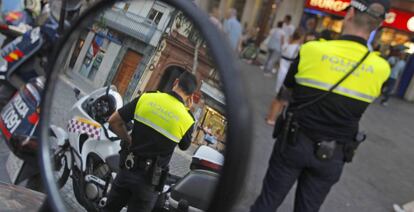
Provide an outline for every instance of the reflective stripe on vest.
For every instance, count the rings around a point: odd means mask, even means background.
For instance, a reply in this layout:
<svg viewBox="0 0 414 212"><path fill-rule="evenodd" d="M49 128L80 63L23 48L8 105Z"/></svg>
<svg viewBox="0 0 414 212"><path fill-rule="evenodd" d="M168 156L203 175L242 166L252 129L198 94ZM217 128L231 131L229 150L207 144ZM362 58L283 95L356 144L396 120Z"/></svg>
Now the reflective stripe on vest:
<svg viewBox="0 0 414 212"><path fill-rule="evenodd" d="M357 64L367 51L366 47L356 42L344 40L335 40L331 41L315 41L304 44L301 49L300 54L300 60L297 74L295 76L296 82L301 85L327 91ZM390 67L387 61L375 54L370 54L362 64L358 67L356 71L343 82L334 91L334 93L369 103L373 102L381 93L381 89L383 84L388 78L390 74Z"/></svg>
<svg viewBox="0 0 414 212"><path fill-rule="evenodd" d="M168 94L164 93L145 93L140 97L138 102L136 106L134 117L135 120L150 127L174 142L179 143L184 136L188 129L193 125L194 121L193 117L189 113L187 109L184 104L174 97Z"/></svg>

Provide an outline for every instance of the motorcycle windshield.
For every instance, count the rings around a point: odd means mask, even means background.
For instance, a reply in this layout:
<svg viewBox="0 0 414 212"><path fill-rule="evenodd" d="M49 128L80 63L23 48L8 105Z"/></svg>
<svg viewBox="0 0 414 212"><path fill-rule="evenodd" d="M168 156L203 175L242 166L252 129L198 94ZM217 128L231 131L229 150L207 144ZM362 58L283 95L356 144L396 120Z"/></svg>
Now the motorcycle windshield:
<svg viewBox="0 0 414 212"><path fill-rule="evenodd" d="M23 11L24 9L24 0L3 0L2 3L1 10L2 14L3 14L14 11Z"/></svg>

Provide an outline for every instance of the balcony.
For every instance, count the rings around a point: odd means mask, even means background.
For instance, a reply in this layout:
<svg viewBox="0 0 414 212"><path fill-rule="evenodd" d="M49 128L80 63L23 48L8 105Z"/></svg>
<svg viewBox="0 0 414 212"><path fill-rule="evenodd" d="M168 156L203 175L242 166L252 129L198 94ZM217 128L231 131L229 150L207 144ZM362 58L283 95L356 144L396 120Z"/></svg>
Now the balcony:
<svg viewBox="0 0 414 212"><path fill-rule="evenodd" d="M107 10L102 16L104 24L108 27L118 31L135 38L152 46L157 46L162 35L162 31L157 28L157 25L153 24L146 18L133 13L118 9L112 8L111 10Z"/></svg>

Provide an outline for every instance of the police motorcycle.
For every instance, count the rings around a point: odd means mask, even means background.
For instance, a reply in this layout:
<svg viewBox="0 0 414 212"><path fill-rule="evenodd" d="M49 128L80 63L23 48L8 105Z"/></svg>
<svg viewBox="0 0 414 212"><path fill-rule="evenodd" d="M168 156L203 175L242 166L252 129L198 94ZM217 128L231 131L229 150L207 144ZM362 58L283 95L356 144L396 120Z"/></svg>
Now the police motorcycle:
<svg viewBox="0 0 414 212"><path fill-rule="evenodd" d="M32 79L18 91L0 112L0 133L5 142L13 154L10 155L8 164L14 165L13 170L8 170L11 180L13 184L22 184L26 182L25 187L42 192L42 186L39 169L37 161L38 144L38 140L39 110L41 98L41 94L44 88L44 77L38 77ZM66 163L64 152L55 145L54 147L54 160L56 164L55 170L59 173L58 179L58 183L61 188L68 179L70 171ZM51 128L50 131L51 135L55 136L55 129Z"/></svg>
<svg viewBox="0 0 414 212"><path fill-rule="evenodd" d="M118 169L119 161L118 153L121 148L120 143L122 142L108 128L109 126L107 122L112 113L123 106L123 99L114 86L108 86L94 91L91 93L78 99L72 108L68 115L69 119L66 131L54 125L52 128L59 129L55 135L58 145L65 150L65 154L68 159L69 169L70 167L74 193L76 199L83 207L89 211L98 211L101 198L106 196ZM80 91L74 88L77 97L79 97Z"/></svg>
<svg viewBox="0 0 414 212"><path fill-rule="evenodd" d="M87 95L80 98L73 106L69 114L69 119L66 132L62 129L56 126L51 126L54 131L54 139L58 140L58 144L65 153L70 168L74 194L77 200L83 207L89 211L97 211L106 204L108 194L112 183L115 178L120 166L120 158L119 153L122 143L109 128L108 119L114 112L123 106L123 101L121 96L117 91L115 86L108 86L94 91ZM214 189L218 179L220 170L224 162L224 156L220 153L210 147L204 146L200 146L193 156L190 169L193 170L180 180L180 177L169 175L165 185L159 195L154 211L172 211L185 206L190 211L205 211L209 203L208 200ZM78 98L81 92L75 88L74 91ZM198 186L200 189L193 189ZM129 130L133 129L129 126Z"/></svg>
<svg viewBox="0 0 414 212"><path fill-rule="evenodd" d="M47 61L48 54L48 50L57 40L65 27L67 27L72 19L76 17L80 10L81 3L80 0L53 0L50 4L50 11L47 12L47 18L43 17L44 21L41 25L27 31L23 34L1 48L0 56L0 109L8 102L16 91L31 79L38 76L45 76L44 69L44 65ZM66 2L66 6L62 7L62 1Z"/></svg>
<svg viewBox="0 0 414 212"><path fill-rule="evenodd" d="M167 179L162 192L160 193L153 212L165 212L169 211L176 212L200 212L207 211L213 194L218 183L218 181L224 162L224 156L219 152L211 147L202 144L194 153L190 167L190 172L186 174L183 178L179 178L170 175Z"/></svg>
<svg viewBox="0 0 414 212"><path fill-rule="evenodd" d="M44 88L44 77L38 76L44 76L42 63L47 54L42 49L52 44L57 37L57 30L59 25L53 15L50 16L43 26L32 29L5 46L1 51L0 64L0 135L6 143L13 154L10 155L7 164L9 177L14 184L24 185L29 188L39 191L43 191L37 159L38 141L38 128L40 109L41 94ZM55 170L59 171L58 182L60 188L66 183L69 176L69 170L66 164L64 153L55 146L55 150L53 158L56 164ZM50 134L55 134L54 130L50 129Z"/></svg>
<svg viewBox="0 0 414 212"><path fill-rule="evenodd" d="M39 110L41 98L41 94L44 88L44 77L38 77L32 79L18 91L0 113L0 130L2 137L13 154L9 156L11 166L15 168L10 168L9 173L12 183L17 185L25 183L25 187L42 192L42 186L39 168L37 161L38 144L38 140ZM54 158L56 165L55 170L59 172L58 181L60 187L64 185L68 179L70 171L67 166L63 166L63 162L65 158L64 152L60 150L55 145L54 150Z"/></svg>

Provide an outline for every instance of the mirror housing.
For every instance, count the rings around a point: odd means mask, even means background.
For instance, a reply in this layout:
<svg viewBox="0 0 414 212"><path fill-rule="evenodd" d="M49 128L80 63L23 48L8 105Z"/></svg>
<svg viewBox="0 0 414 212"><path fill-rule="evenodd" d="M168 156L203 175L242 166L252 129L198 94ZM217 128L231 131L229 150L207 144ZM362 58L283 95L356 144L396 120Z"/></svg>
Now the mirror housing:
<svg viewBox="0 0 414 212"><path fill-rule="evenodd" d="M226 151L225 154L225 160L217 188L214 192L208 211L229 211L237 199L241 191L247 169L247 161L249 157L251 131L250 122L250 111L245 96L245 91L242 85L242 80L235 61L235 56L222 34L211 22L208 16L198 8L192 1L184 0L176 0L172 1L162 0L164 2L183 12L184 15L191 19L193 24L204 38L211 57L219 70L220 78L223 82L223 90L225 94L226 103L225 108L228 122ZM50 205L53 210L58 211L65 211L65 207L56 185L51 162L51 156L47 140L47 128L50 118L48 113L42 113L41 132L42 141L41 146L41 167ZM111 0L103 0L87 10L70 28L55 47L55 51L53 55L58 55L69 39L71 33L88 17L112 6L117 1ZM42 111L47 111L53 100L53 95L54 83L47 83L46 90L42 104ZM53 82L59 77L59 71L53 71L57 58L53 58L48 65L48 71L49 75L48 82Z"/></svg>

